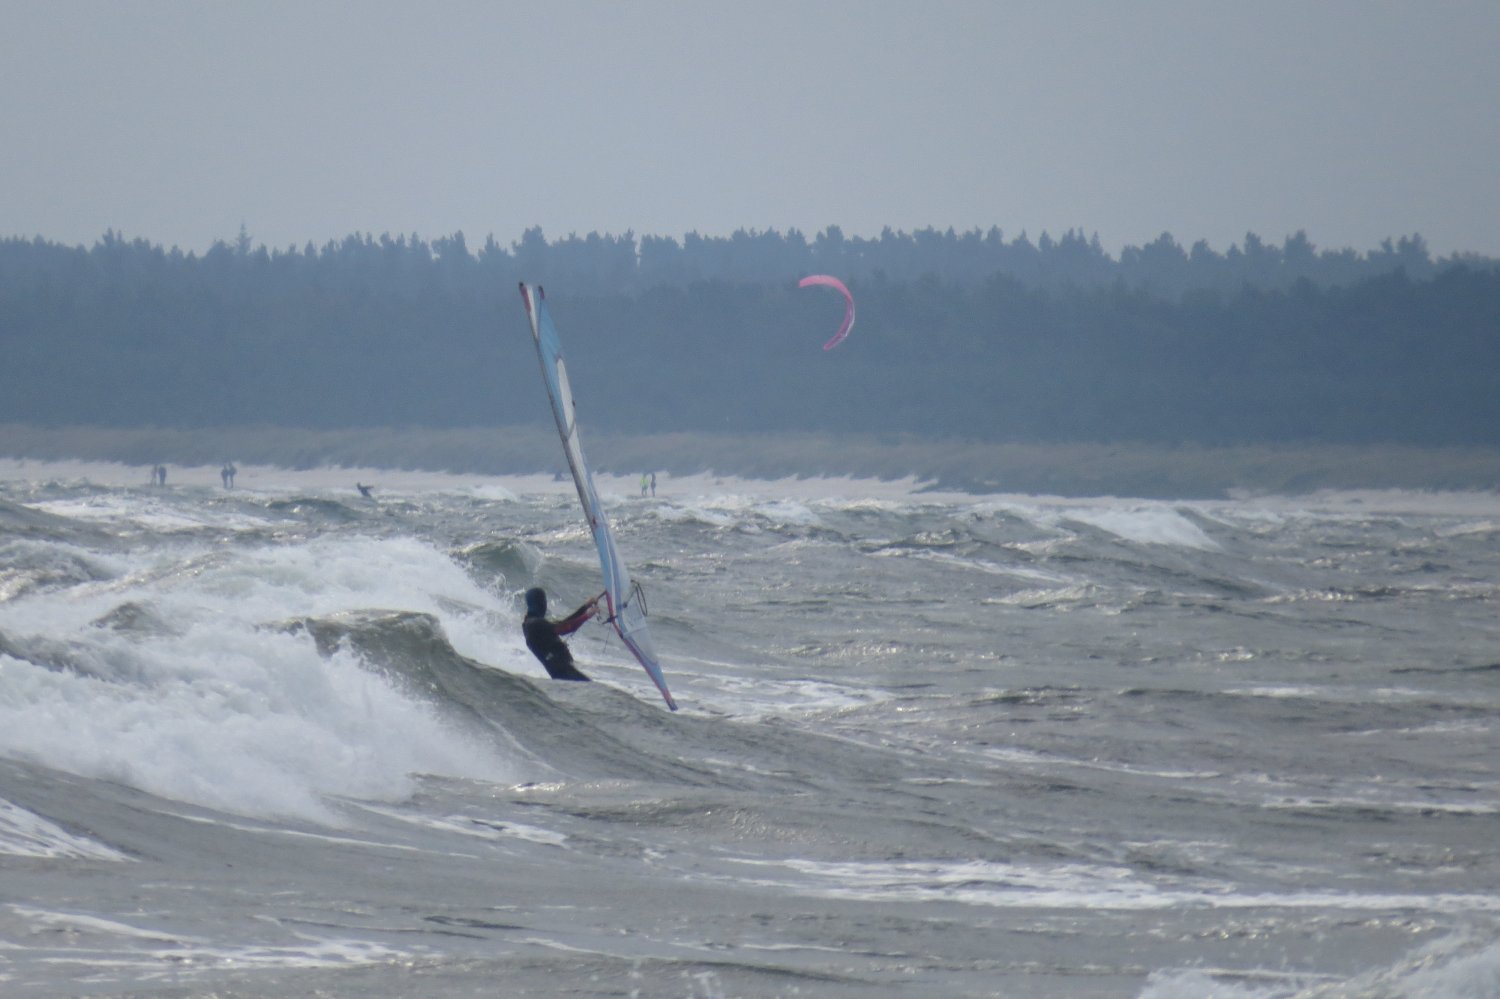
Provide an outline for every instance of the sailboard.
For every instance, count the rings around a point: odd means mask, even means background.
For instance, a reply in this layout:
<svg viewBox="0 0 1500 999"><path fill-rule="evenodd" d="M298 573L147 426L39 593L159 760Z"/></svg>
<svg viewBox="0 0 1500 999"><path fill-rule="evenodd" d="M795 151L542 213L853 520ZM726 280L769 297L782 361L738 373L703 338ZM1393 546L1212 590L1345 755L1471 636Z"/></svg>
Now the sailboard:
<svg viewBox="0 0 1500 999"><path fill-rule="evenodd" d="M592 473L583 452L576 422L575 408L560 339L546 304L543 288L522 283L519 288L527 311L551 407L578 496L599 555L609 613L608 619L621 639L648 674L672 711L678 708L664 680L648 626L645 596L638 583L633 582L618 549L593 482Z"/></svg>

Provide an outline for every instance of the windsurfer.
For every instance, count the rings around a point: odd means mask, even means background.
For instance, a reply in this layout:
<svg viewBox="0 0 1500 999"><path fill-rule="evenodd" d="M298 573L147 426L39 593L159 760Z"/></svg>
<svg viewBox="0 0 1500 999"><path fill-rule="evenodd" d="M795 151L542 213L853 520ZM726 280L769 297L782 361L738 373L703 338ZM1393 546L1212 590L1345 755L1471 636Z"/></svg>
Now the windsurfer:
<svg viewBox="0 0 1500 999"><path fill-rule="evenodd" d="M572 633L597 614L599 597L595 597L561 620L547 620L547 596L543 589L536 587L526 590L525 598L527 613L523 621L523 632L527 646L543 665L552 679L588 681L588 677L580 672L574 664L570 650L561 637Z"/></svg>

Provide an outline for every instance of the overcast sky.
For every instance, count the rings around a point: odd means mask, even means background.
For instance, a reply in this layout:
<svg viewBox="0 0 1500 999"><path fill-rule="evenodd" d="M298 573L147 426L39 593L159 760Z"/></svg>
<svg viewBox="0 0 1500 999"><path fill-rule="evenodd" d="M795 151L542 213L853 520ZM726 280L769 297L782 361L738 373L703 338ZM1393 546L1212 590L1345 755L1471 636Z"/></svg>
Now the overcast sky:
<svg viewBox="0 0 1500 999"><path fill-rule="evenodd" d="M1001 228L1007 238L1080 228L1113 253L1170 231L1185 246L1203 238L1221 252L1251 231L1272 242L1303 229L1318 247L1372 249L1384 238L1420 232L1438 255L1470 250L1500 257L1500 2L1303 0L1039 0L634 0L398 0L255 2L0 0L0 234L91 245L108 229L197 252L246 228L255 242L282 249L362 233L437 237L461 230L476 249L490 233L507 246L536 224L552 239L576 232L727 235L740 228L878 235L882 228Z"/></svg>

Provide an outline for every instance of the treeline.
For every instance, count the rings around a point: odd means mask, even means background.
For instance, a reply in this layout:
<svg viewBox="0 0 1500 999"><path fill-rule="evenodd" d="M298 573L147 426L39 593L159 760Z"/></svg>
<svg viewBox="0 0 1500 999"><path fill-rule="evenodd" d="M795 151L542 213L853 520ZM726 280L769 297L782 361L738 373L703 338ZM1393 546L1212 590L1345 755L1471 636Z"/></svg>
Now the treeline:
<svg viewBox="0 0 1500 999"><path fill-rule="evenodd" d="M527 229L519 240L503 247L491 235L475 250L461 232L428 241L417 235L358 234L324 244L274 249L256 245L244 228L233 242L218 241L202 256L108 233L90 249L13 238L0 241L0 278L23 284L94 268L122 277L151 277L186 269L223 279L225 270L269 274L282 286L302 281L398 288L411 295L525 281L564 286L574 295L637 293L665 285L687 287L700 282L763 283L791 281L813 272L833 273L848 281L907 281L932 276L950 283L971 284L1004 274L1031 288L1078 289L1123 286L1169 299L1202 289L1234 293L1246 286L1287 289L1304 279L1320 287L1345 286L1400 270L1413 280L1425 280L1452 266L1490 269L1500 262L1470 253L1434 259L1420 234L1385 240L1374 250L1317 249L1302 230L1275 244L1250 233L1220 254L1202 240L1186 248L1167 232L1143 246L1126 246L1116 258L1106 252L1097 238L1074 228L1055 239L1045 232L1033 243L1024 232L1007 241L1001 229L884 231L877 238L846 237L835 225L808 239L801 231L741 230L723 238L689 233L684 238L588 233L548 241L540 228Z"/></svg>
<svg viewBox="0 0 1500 999"><path fill-rule="evenodd" d="M440 239L353 237L324 247L270 251L242 237L197 256L110 234L88 250L36 240L0 240L0 424L219 427L256 424L318 428L374 426L457 427L535 423L548 417L516 284L520 279L544 281L567 348L582 421L615 432L850 432L1026 442L1493 444L1500 441L1500 275L1486 259L1433 261L1418 236L1370 253L1316 253L1300 234L1278 248L1250 239L1227 254L1182 250L1168 237L1114 260L1077 236L1035 244L988 234L925 233L846 241L832 227L810 242L794 234L740 234L720 240L591 237L548 242L534 229L509 249L488 241L476 254L459 235ZM845 276L860 303L855 333L833 352L818 349L842 314L842 301L824 289L797 289L794 278L816 269ZM1014 261L1041 261L1030 274ZM1071 253L1081 270L1060 265Z"/></svg>

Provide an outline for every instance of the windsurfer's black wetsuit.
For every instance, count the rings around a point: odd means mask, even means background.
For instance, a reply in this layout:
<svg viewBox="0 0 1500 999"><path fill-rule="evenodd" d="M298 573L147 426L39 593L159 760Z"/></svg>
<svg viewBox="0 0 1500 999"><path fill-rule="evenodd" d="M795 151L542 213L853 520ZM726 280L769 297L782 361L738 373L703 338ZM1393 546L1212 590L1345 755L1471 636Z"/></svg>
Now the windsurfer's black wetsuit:
<svg viewBox="0 0 1500 999"><path fill-rule="evenodd" d="M560 637L573 633L598 612L594 600L586 603L564 619L553 621L546 618L546 597L543 591L534 588L526 593L528 613L523 621L523 633L527 646L539 660L553 679L580 681L589 681L588 677L580 672L574 664L569 647Z"/></svg>

